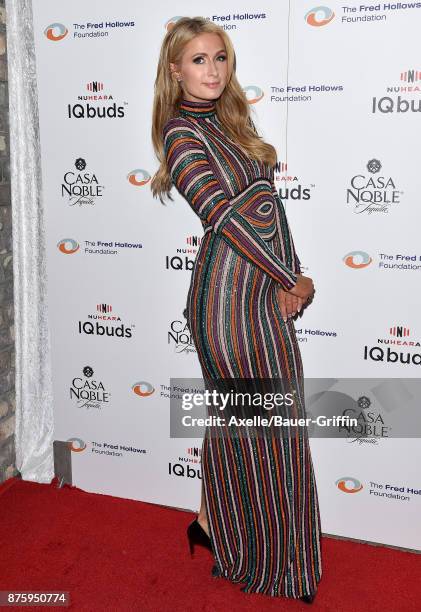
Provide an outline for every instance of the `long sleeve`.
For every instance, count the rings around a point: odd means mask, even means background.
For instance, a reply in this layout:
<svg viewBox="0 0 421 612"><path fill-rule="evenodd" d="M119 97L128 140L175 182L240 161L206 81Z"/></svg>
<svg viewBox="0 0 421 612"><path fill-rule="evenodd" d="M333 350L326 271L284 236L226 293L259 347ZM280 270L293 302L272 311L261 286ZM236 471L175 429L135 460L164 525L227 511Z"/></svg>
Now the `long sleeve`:
<svg viewBox="0 0 421 612"><path fill-rule="evenodd" d="M209 163L204 144L192 125L184 119L178 117L168 120L163 131L164 143L167 165L174 184L179 192L188 202L199 218L212 228L232 249L270 276L286 290L291 289L297 281L297 275L283 263L238 209L244 204L244 198L247 194L241 193L230 199L226 197ZM267 190L267 186L257 183L250 192L249 197L255 197L259 189Z"/></svg>
<svg viewBox="0 0 421 612"><path fill-rule="evenodd" d="M272 182L272 191L278 207L280 222L280 231L286 253L285 256L286 261L292 260L292 270L297 274L301 274L301 263L296 252L294 242L283 204L280 198L273 180Z"/></svg>

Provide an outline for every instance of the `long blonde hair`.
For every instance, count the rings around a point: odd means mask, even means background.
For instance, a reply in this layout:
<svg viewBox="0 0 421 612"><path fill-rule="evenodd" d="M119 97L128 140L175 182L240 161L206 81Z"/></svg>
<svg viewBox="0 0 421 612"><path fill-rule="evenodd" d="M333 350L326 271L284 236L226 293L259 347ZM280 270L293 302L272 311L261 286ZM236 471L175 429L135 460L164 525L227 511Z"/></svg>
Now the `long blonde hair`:
<svg viewBox="0 0 421 612"><path fill-rule="evenodd" d="M255 129L250 113L249 105L246 96L237 79L235 72L236 65L234 48L229 37L221 27L201 17L181 17L165 35L161 48L155 83L151 134L153 146L160 165L150 184L153 197L158 197L164 205L163 194L172 200L170 193L172 185L171 177L167 167L163 142L163 128L167 120L179 115L178 109L184 93L179 83L171 77L170 63L180 64L185 46L196 36L203 33L214 33L220 36L225 46L228 67L227 84L221 96L216 102L216 110L217 116L229 137L233 140L252 158L272 166L276 164L276 149L270 144L264 142Z"/></svg>

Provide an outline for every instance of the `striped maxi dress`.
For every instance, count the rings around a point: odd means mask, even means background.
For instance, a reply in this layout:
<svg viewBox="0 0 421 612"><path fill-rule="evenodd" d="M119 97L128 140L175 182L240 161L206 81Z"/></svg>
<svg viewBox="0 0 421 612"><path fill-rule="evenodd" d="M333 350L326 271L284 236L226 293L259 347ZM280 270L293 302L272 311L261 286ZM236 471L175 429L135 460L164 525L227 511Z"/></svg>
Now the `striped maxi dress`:
<svg viewBox="0 0 421 612"><path fill-rule="evenodd" d="M276 297L277 288L291 289L301 268L284 209L274 184L273 170L268 164L252 159L226 135L217 115L215 101L191 101L181 99L179 115L168 120L162 130L167 165L174 185L201 220L204 233L193 267L185 313L205 381L220 379L281 378L289 381L296 391L303 411L304 403L302 363L293 320L284 321ZM211 436L205 433L202 449L202 473L211 542L218 575L237 583L244 583L243 592L298 598L315 592L322 575L321 558L321 529L317 490L308 437L259 437Z"/></svg>

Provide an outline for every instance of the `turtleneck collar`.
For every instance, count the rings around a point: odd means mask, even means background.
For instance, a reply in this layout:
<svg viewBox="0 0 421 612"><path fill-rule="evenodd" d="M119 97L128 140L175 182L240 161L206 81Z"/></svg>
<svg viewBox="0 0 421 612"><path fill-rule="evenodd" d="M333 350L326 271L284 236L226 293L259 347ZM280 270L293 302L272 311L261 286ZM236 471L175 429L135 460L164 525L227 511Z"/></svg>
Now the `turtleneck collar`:
<svg viewBox="0 0 421 612"><path fill-rule="evenodd" d="M215 100L203 101L190 101L182 98L179 108L180 114L184 116L188 116L198 118L205 118L214 116L216 113L216 104Z"/></svg>

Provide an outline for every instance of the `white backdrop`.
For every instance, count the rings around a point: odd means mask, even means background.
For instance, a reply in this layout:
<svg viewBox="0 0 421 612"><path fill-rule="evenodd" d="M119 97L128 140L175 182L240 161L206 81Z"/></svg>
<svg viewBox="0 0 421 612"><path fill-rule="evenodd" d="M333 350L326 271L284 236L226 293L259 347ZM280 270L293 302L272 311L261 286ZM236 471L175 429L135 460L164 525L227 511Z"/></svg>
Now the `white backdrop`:
<svg viewBox="0 0 421 612"><path fill-rule="evenodd" d="M177 19L168 0L147 11L137 2L33 0L49 281L55 409L55 439L71 443L73 484L89 491L197 510L200 502L200 440L169 438L170 378L202 376L183 316L192 265L202 228L198 218L174 190L175 203L165 207L151 197L149 182L157 168L150 137L153 88L160 45L167 28ZM226 28L236 48L238 77L249 99L255 121L264 137L279 151L276 183L288 214L304 273L314 278L316 298L296 324L307 377L361 377L359 423L377 418L380 395L367 379L416 378L420 370L419 280L421 267L417 113L420 108L419 30L421 15L416 3L343 4L336 0L323 7L307 2L268 1L259 7L218 0L211 3L182 1L177 8L181 15L203 15ZM421 550L421 534L418 528L421 496L419 438L395 439L387 424L374 440L355 435L347 439L311 439L319 493L323 532Z"/></svg>

